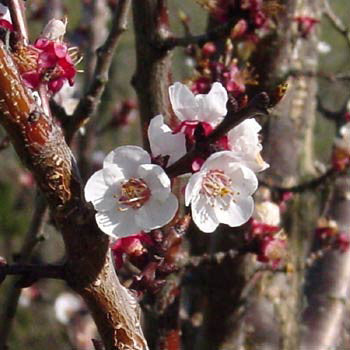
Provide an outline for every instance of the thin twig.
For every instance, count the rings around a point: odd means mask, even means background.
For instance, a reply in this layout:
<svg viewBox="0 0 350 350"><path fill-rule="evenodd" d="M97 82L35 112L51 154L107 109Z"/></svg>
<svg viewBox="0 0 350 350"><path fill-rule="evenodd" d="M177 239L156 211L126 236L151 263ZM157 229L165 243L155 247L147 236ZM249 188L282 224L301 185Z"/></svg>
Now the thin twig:
<svg viewBox="0 0 350 350"><path fill-rule="evenodd" d="M334 12L331 6L330 5L328 0L324 0L324 13L325 15L329 20L333 26L345 39L350 49L350 31L349 29L343 22Z"/></svg>
<svg viewBox="0 0 350 350"><path fill-rule="evenodd" d="M319 177L313 179L304 183L289 187L282 187L274 185L269 184L269 183L264 181L260 181L260 184L274 191L282 193L288 192L297 193L301 193L307 191L314 190L320 186L327 184L337 176L339 176L344 173L344 171L340 171L332 167Z"/></svg>
<svg viewBox="0 0 350 350"><path fill-rule="evenodd" d="M185 47L191 44L203 45L207 42L212 41L216 41L221 39L229 35L231 30L237 22L237 18L232 20L228 21L224 24L215 28L214 29L203 34L199 35L190 36L190 35L183 37L171 37L159 40L154 45L161 50L170 50L176 47Z"/></svg>
<svg viewBox="0 0 350 350"><path fill-rule="evenodd" d="M286 80L289 76L296 77L311 77L311 78L315 77L320 78L326 80L330 82L341 81L346 82L350 82L350 75L348 72L333 74L335 73L326 73L321 71L303 70L292 69L287 72L282 80Z"/></svg>
<svg viewBox="0 0 350 350"><path fill-rule="evenodd" d="M103 92L108 81L108 75L114 53L122 34L127 28L127 19L131 2L131 0L120 0L118 4L113 17L111 30L104 44L97 51L97 62L92 83L91 83L90 87L85 95L80 101L71 119L71 123L67 127L67 138L69 142L77 129L89 119L96 111Z"/></svg>
<svg viewBox="0 0 350 350"><path fill-rule="evenodd" d="M51 264L46 265L34 264L19 264L8 264L0 265L0 276L3 277L11 275L19 276L36 280L38 279L45 278L60 279L64 279L65 273L65 265L49 265Z"/></svg>

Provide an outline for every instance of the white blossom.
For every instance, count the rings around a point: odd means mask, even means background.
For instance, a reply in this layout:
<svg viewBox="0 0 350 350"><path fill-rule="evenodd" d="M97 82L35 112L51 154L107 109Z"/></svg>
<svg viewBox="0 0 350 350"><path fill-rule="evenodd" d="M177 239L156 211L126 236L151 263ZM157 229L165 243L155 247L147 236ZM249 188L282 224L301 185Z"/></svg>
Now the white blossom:
<svg viewBox="0 0 350 350"><path fill-rule="evenodd" d="M211 155L204 163L200 171L192 175L186 187L185 194L185 201L187 206L191 204L192 217L195 223L202 232L213 232L221 222L232 227L239 226L245 223L251 216L253 212L254 206L252 195L257 189L258 183L255 173L249 168L237 162L231 151L223 151Z"/></svg>
<svg viewBox="0 0 350 350"><path fill-rule="evenodd" d="M162 156L169 156L168 166L172 164L186 154L186 139L184 133L178 133L174 134L170 128L164 123L164 119L162 115L158 115L152 119L148 129L148 136L153 157Z"/></svg>
<svg viewBox="0 0 350 350"><path fill-rule="evenodd" d="M280 209L278 205L277 204L267 200L260 203L257 203L254 210L253 217L257 220L262 222L268 225L275 226L279 226L281 221L280 214Z"/></svg>
<svg viewBox="0 0 350 350"><path fill-rule="evenodd" d="M259 138L259 132L261 128L260 124L253 118L244 121L229 131L227 135L229 147L236 159L243 164L251 169L255 172L259 172L264 170L270 166L262 159L260 154L262 147Z"/></svg>
<svg viewBox="0 0 350 350"><path fill-rule="evenodd" d="M103 168L92 175L85 187L85 197L88 202L92 202L96 211L96 220L99 227L103 232L115 238L132 235L144 231L148 232L153 229L161 227L170 222L175 215L178 208L178 202L176 196L171 193L171 185L170 180L162 168L157 165L151 164L151 159L149 154L138 146L122 146L109 153L104 161Z"/></svg>
<svg viewBox="0 0 350 350"><path fill-rule="evenodd" d="M55 315L57 320L63 324L68 324L72 317L84 307L81 297L71 293L65 292L59 295L56 299L54 305Z"/></svg>
<svg viewBox="0 0 350 350"><path fill-rule="evenodd" d="M211 89L208 94L200 94L194 95L186 85L176 82L175 84L169 87L169 96L173 110L177 117L182 121L196 121L209 123L213 126L215 126L221 122L223 118L227 113L226 102L227 104L228 96L226 90L221 84L217 82L213 84Z"/></svg>

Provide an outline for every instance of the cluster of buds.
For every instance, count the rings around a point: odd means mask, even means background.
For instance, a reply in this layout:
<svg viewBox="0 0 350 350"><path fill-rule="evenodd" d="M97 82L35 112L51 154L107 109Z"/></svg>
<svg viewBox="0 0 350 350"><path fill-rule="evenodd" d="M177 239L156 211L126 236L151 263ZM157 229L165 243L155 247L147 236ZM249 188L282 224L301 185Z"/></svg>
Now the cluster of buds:
<svg viewBox="0 0 350 350"><path fill-rule="evenodd" d="M34 90L38 90L41 85L46 85L49 91L53 94L58 92L63 86L66 81L72 86L77 72L75 65L78 61L78 53L76 48L68 48L67 44L63 41L63 37L66 31L66 20L59 20L53 19L47 24L39 38L33 44L26 44L21 41L16 40L12 45L13 57L24 82L28 87ZM3 31L12 33L14 30L8 8L4 6L0 6L0 27Z"/></svg>
<svg viewBox="0 0 350 350"><path fill-rule="evenodd" d="M320 218L318 222L318 226L315 230L315 236L318 243L320 243L321 247L326 248L330 248L335 249L341 252L347 252L350 246L350 234L340 231L336 221L324 218Z"/></svg>
<svg viewBox="0 0 350 350"><path fill-rule="evenodd" d="M211 42L206 43L204 46L195 53L196 61L196 76L191 81L191 89L195 94L202 93L208 93L214 81L215 82L220 82L225 88L230 96L239 102L239 107L243 107L247 103L246 88L247 85L256 85L257 81L256 77L248 65L241 67L239 65L237 59L233 58L233 48L230 40L227 41L226 50L223 56L217 61L211 59L211 56L215 54L216 50L215 44Z"/></svg>
<svg viewBox="0 0 350 350"><path fill-rule="evenodd" d="M58 92L63 86L66 81L72 86L76 75L75 63L73 61L76 57L77 52L75 48L70 48L63 42L63 38L66 28L66 22L59 20L51 20L44 29L40 37L35 41L34 45L20 46L16 48L14 56L16 62L23 79L26 85L33 90L37 90L41 84L46 84L49 90L53 93Z"/></svg>
<svg viewBox="0 0 350 350"><path fill-rule="evenodd" d="M278 205L270 201L266 200L256 205L256 208L253 217L250 221L250 229L247 235L247 240L252 252L256 254L257 258L257 261L269 264L272 268L276 268L280 266L287 253L286 251L287 247L287 239L280 226L280 209Z"/></svg>
<svg viewBox="0 0 350 350"><path fill-rule="evenodd" d="M350 163L350 120L340 129L340 137L336 138L334 142L332 157L332 161L333 167L339 171L341 171L348 167Z"/></svg>
<svg viewBox="0 0 350 350"><path fill-rule="evenodd" d="M137 291L141 295L145 292L156 293L165 284L165 279L170 273L174 272L178 269L177 265L182 253L181 246L183 233L184 235L190 222L189 217L185 217L175 226L163 231L159 230L153 230L150 234L142 233L118 239L111 247L114 259L116 269L121 269L126 260L141 272L133 277L133 281L130 288Z"/></svg>

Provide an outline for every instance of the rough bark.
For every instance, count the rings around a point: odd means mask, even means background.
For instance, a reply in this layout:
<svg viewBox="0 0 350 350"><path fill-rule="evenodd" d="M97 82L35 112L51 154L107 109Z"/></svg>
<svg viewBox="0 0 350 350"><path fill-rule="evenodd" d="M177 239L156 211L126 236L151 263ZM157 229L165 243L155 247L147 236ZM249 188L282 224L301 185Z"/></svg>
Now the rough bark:
<svg viewBox="0 0 350 350"><path fill-rule="evenodd" d="M109 239L98 230L94 218L94 212L87 206L82 197L82 189L74 158L65 141L63 133L60 127L52 117L46 115L36 103L30 91L24 87L10 53L6 49L4 44L0 42L0 100L1 124L6 130L19 157L33 173L39 187L47 200L58 229L62 232L67 252L67 258L66 267L68 284L83 297L92 312L95 321L105 346L107 350L128 349L132 350L148 348L140 326L136 303L132 303L133 299L125 288L121 286L115 273L109 253Z"/></svg>

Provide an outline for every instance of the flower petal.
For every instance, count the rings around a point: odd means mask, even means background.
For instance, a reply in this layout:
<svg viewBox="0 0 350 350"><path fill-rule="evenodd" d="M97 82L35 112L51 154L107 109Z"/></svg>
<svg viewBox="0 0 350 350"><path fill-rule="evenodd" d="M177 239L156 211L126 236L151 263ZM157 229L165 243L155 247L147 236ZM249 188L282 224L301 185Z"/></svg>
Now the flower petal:
<svg viewBox="0 0 350 350"><path fill-rule="evenodd" d="M261 129L260 123L259 125L253 117L244 121L234 128L228 133L228 140L229 146L237 160L237 161L242 163L256 172L262 171L269 167L269 166L263 159L260 154L261 149L262 151L262 146L260 142L258 133Z"/></svg>
<svg viewBox="0 0 350 350"><path fill-rule="evenodd" d="M116 206L115 205L116 200L113 196L113 188L107 185L104 178L103 170L99 170L92 175L88 181L84 189L85 199L87 202L91 202L96 210L103 211L107 211Z"/></svg>
<svg viewBox="0 0 350 350"><path fill-rule="evenodd" d="M130 178L136 175L138 167L143 164L151 163L151 159L149 154L144 150L141 147L128 145L130 146L123 146L119 147L112 151L108 154L104 161L104 168L109 164L113 163L118 165L122 170L126 178Z"/></svg>
<svg viewBox="0 0 350 350"><path fill-rule="evenodd" d="M188 206L194 198L198 195L201 188L201 184L204 174L200 172L201 173L196 173L191 176L187 184L185 191L185 205Z"/></svg>
<svg viewBox="0 0 350 350"><path fill-rule="evenodd" d="M174 217L178 209L178 201L176 197L173 193L169 193L168 199L162 201L158 200L151 200L144 205L139 209L137 211L135 218L135 220L142 229L147 232L153 229L159 228L165 225L171 221Z"/></svg>
<svg viewBox="0 0 350 350"><path fill-rule="evenodd" d="M235 227L240 226L249 220L253 213L254 207L254 203L253 199L250 195L249 197L244 197L230 202L228 207L223 208L219 206L215 206L214 209L216 216L219 222L229 225L231 227Z"/></svg>
<svg viewBox="0 0 350 350"><path fill-rule="evenodd" d="M137 224L135 220L135 210L131 209L124 211L119 211L115 209L107 212L97 212L95 217L98 227L105 233L115 238L123 237L138 233L142 230Z"/></svg>
<svg viewBox="0 0 350 350"><path fill-rule="evenodd" d="M160 166L152 164L144 164L139 167L138 172L138 176L144 180L148 186L151 191L151 197L162 201L166 199L171 191L171 183L169 178L165 172Z"/></svg>
<svg viewBox="0 0 350 350"><path fill-rule="evenodd" d="M169 95L172 107L175 114L179 119L183 121L188 120L197 120L198 112L198 106L194 95L186 85L176 82L175 84L169 87Z"/></svg>
<svg viewBox="0 0 350 350"><path fill-rule="evenodd" d="M227 110L226 106L228 99L227 91L221 84L216 82L212 87L208 94L200 94L195 97L199 107L199 115L198 120L208 122L213 125L217 125L223 118L227 114Z"/></svg>
<svg viewBox="0 0 350 350"><path fill-rule="evenodd" d="M238 163L232 163L230 172L225 173L230 177L232 183L232 187L236 194L235 197L244 197L252 195L258 187L258 181L256 176L254 172L250 169Z"/></svg>
<svg viewBox="0 0 350 350"><path fill-rule="evenodd" d="M103 173L104 179L107 185L111 186L115 185L116 186L126 179L123 169L122 169L115 164L107 164L107 166L103 168Z"/></svg>
<svg viewBox="0 0 350 350"><path fill-rule="evenodd" d="M186 139L184 134L180 132L175 134L173 134L171 129L164 123L164 119L162 115L158 115L151 120L148 130L148 136L153 157L156 157L160 155L165 156L169 156L168 166L172 164L182 157L186 152Z"/></svg>
<svg viewBox="0 0 350 350"><path fill-rule="evenodd" d="M218 219L216 217L215 212L212 206L208 205L208 204L204 196L197 196L192 202L191 208L193 221L201 231L207 233L212 232L218 227L219 223Z"/></svg>

